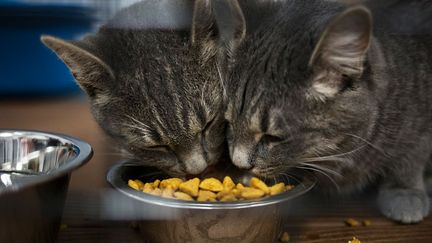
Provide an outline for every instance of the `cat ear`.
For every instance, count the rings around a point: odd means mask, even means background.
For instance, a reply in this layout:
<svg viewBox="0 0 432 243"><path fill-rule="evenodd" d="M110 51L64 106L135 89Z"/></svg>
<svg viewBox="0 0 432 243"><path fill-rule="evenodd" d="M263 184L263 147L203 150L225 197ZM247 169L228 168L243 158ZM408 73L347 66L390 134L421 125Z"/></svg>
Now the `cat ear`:
<svg viewBox="0 0 432 243"><path fill-rule="evenodd" d="M225 49L231 51L244 39L246 31L246 25L242 10L237 0L196 0L195 2L192 29L192 44L201 44L204 53L209 53L214 54L220 46Z"/></svg>
<svg viewBox="0 0 432 243"><path fill-rule="evenodd" d="M314 51L309 63L313 65L318 62L327 65L348 76L356 76L362 74L363 68L364 60L369 47L372 35L372 18L369 10L360 6L350 8L337 17L330 24L324 32Z"/></svg>
<svg viewBox="0 0 432 243"><path fill-rule="evenodd" d="M110 79L113 80L114 76L113 72L109 66L100 59L88 51L82 48L73 42L65 41L61 39L49 36L42 36L41 41L57 55L68 67L77 81L80 87L91 97L93 97L103 90L105 86L105 82Z"/></svg>
<svg viewBox="0 0 432 243"><path fill-rule="evenodd" d="M310 60L309 65L313 67L315 74L313 82L313 86L317 92L327 96L333 96L342 90L345 85L344 82L347 78L356 78L362 75L364 67L364 63L370 44L372 37L372 18L368 9L360 6L356 6L348 9L338 16L331 22L322 35L316 47Z"/></svg>

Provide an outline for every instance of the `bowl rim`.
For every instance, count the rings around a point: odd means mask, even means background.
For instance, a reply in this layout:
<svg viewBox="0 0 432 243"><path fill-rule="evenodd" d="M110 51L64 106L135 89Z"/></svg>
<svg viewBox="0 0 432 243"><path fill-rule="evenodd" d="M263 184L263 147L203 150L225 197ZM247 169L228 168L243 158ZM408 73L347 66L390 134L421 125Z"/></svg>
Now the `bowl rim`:
<svg viewBox="0 0 432 243"><path fill-rule="evenodd" d="M108 171L106 179L113 188L125 195L144 203L178 209L204 209L208 210L221 209L219 210L228 209L240 209L267 206L277 204L299 197L312 189L316 183L316 178L312 177L307 178L305 177L301 184L298 185L291 190L277 195L260 199L231 202L207 202L185 201L174 199L169 199L144 193L133 189L128 186L126 182L122 180L120 175L124 174L129 169L132 167L150 167L148 166L140 165L129 163L130 161L126 160L111 167Z"/></svg>
<svg viewBox="0 0 432 243"><path fill-rule="evenodd" d="M67 135L59 133L34 130L18 129L0 129L0 133L22 133L24 137L27 134L46 136L55 139L72 144L73 147L78 150L77 156L64 165L57 169L52 172L38 176L35 176L34 179L25 182L21 184L16 184L6 188L6 189L0 191L0 195L8 194L12 193L32 187L58 178L70 174L75 170L87 163L91 159L93 155L93 150L91 146L86 142L80 139Z"/></svg>

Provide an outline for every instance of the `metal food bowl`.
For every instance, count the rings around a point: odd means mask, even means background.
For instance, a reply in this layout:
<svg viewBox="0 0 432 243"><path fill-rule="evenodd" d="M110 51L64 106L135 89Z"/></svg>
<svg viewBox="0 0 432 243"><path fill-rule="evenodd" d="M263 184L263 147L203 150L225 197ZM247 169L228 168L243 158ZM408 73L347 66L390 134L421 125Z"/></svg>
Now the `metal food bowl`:
<svg viewBox="0 0 432 243"><path fill-rule="evenodd" d="M71 173L90 159L92 155L92 150L89 144L68 136L34 131L0 130L0 242L55 242L57 237Z"/></svg>
<svg viewBox="0 0 432 243"><path fill-rule="evenodd" d="M137 191L129 187L127 183L129 179L138 179L144 182L148 182L169 177L154 168L135 164L131 162L126 162L113 167L108 171L107 179L112 186L119 191L117 202L124 204L123 196L129 200L129 219L138 219L138 224L144 239L149 242L194 242L198 243L205 242L233 242L237 243L264 242L276 242L281 232L282 226L282 216L280 210L280 205L286 206L288 202L311 190L315 184L315 179L305 177L300 181L293 181L289 184L296 184L295 188L282 194L255 200L249 200L230 202L206 202L184 201L159 197ZM224 173L231 176L237 182L248 182L251 175L246 172ZM223 179L222 173L215 173L204 176L205 178L212 177ZM121 212L123 215L117 215L123 217L125 212Z"/></svg>

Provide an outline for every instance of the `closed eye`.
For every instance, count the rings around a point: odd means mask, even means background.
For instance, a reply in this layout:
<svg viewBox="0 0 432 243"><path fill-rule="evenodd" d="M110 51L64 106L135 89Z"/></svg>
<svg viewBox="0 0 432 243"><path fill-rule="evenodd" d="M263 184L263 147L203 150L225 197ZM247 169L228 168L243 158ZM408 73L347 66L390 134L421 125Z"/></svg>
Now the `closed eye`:
<svg viewBox="0 0 432 243"><path fill-rule="evenodd" d="M172 149L168 146L164 145L155 145L157 146L152 146L146 147L147 149L152 150L164 152L168 152Z"/></svg>
<svg viewBox="0 0 432 243"><path fill-rule="evenodd" d="M203 133L211 127L211 126L214 122L216 118L215 116L214 118L207 123L203 129L202 132Z"/></svg>
<svg viewBox="0 0 432 243"><path fill-rule="evenodd" d="M284 141L284 139L280 137L272 135L266 134L260 139L265 143L279 143L283 141Z"/></svg>

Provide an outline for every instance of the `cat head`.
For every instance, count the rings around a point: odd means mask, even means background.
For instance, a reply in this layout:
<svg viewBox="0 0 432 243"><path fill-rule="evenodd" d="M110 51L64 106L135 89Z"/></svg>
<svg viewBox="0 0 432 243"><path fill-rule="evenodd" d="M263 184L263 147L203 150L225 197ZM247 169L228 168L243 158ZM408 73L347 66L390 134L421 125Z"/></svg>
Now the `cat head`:
<svg viewBox="0 0 432 243"><path fill-rule="evenodd" d="M362 7L353 7L344 11L336 4L323 5L323 2L317 1L312 4L302 1L287 1L274 16L273 20L262 24L261 28L252 33L247 33L245 38L234 53L226 79L227 94L226 101L227 105L225 116L229 124L228 140L231 159L235 165L262 176L276 176L284 173L291 168L298 168L326 173L333 171L339 171L346 166L354 166L348 157L365 144L361 137L367 136L371 131L377 107L373 96L368 59L368 54L372 40L372 30L371 15L368 10Z"/></svg>
<svg viewBox="0 0 432 243"><path fill-rule="evenodd" d="M148 165L159 167L172 175L198 174L204 171L208 166L217 162L225 150L225 125L222 109L222 91L212 45L218 37L216 26L212 25L214 17L210 1L162 1L157 0L142 2L122 11L96 34L79 41L68 41L48 36L42 36L42 42L57 54L60 59L67 65L81 88L86 92L90 100L93 114L101 127L119 143L130 157ZM202 35L204 29L214 32L211 36Z"/></svg>

